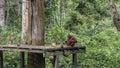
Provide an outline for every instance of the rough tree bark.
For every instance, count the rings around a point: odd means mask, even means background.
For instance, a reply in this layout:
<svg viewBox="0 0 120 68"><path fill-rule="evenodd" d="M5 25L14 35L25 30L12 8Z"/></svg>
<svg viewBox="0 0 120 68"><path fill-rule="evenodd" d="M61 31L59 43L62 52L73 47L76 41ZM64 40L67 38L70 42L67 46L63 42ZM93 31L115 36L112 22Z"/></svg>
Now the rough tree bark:
<svg viewBox="0 0 120 68"><path fill-rule="evenodd" d="M117 11L114 0L108 0L109 8L110 8L110 12L111 12L114 24L119 32L120 30L120 16L118 12Z"/></svg>
<svg viewBox="0 0 120 68"><path fill-rule="evenodd" d="M44 0L23 0L22 9L23 13L22 24L22 38L24 39L23 42L24 40L26 44L39 45L44 45ZM26 67L31 68L45 68L45 57L44 59L43 54L31 53L29 53L28 56L28 66Z"/></svg>
<svg viewBox="0 0 120 68"><path fill-rule="evenodd" d="M5 1L4 0L0 0L0 24L4 29L5 25L5 10L4 12L5 5Z"/></svg>
<svg viewBox="0 0 120 68"><path fill-rule="evenodd" d="M24 43L31 44L31 38L32 40L31 36L32 34L31 31L32 33L31 27L32 29L31 22L31 13L32 15L31 10L31 1L29 0L23 0L22 5L22 38L24 42Z"/></svg>

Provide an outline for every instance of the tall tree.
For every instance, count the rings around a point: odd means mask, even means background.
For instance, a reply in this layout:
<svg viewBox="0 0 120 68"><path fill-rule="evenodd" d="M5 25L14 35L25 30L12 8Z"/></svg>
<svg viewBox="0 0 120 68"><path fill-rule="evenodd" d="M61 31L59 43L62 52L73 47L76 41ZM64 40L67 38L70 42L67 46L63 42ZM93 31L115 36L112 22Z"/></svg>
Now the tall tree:
<svg viewBox="0 0 120 68"><path fill-rule="evenodd" d="M22 23L22 36L26 44L37 45L44 45L44 0L23 0L22 9L23 14ZM43 54L33 53L29 53L28 56L28 68L45 68L45 57L44 59Z"/></svg>
<svg viewBox="0 0 120 68"><path fill-rule="evenodd" d="M117 11L114 0L108 0L109 8L110 8L110 12L111 12L114 24L119 32L120 30L120 16L118 12Z"/></svg>
<svg viewBox="0 0 120 68"><path fill-rule="evenodd" d="M4 29L5 25L5 10L4 12L5 5L5 1L4 0L0 0L0 24Z"/></svg>

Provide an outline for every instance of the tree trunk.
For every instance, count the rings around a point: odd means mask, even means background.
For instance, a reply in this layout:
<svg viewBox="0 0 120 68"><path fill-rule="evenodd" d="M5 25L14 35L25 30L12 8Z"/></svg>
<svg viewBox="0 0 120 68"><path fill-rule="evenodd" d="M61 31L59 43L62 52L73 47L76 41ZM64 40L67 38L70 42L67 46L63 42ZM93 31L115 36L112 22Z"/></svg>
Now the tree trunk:
<svg viewBox="0 0 120 68"><path fill-rule="evenodd" d="M23 43L35 45L40 45L38 46L43 45L44 45L44 0L23 0L23 4L21 5L23 5L22 10L23 8L23 16L22 21L23 19L22 24L22 37L24 40L22 41L26 41ZM26 67L31 68L45 68L45 57L44 59L43 54L33 53L29 53L28 56L28 66Z"/></svg>
<svg viewBox="0 0 120 68"><path fill-rule="evenodd" d="M31 41L32 37L31 34L32 36L32 29L31 31L32 27L31 22L32 24L31 19L31 13L32 15L31 8L31 1L29 0L23 0L22 5L22 38L24 42L23 43L31 44L33 42Z"/></svg>
<svg viewBox="0 0 120 68"><path fill-rule="evenodd" d="M111 12L114 24L119 32L120 30L120 16L117 11L114 1L115 0L108 0L109 8L110 8L110 12Z"/></svg>
<svg viewBox="0 0 120 68"><path fill-rule="evenodd" d="M4 12L5 5L5 1L4 0L0 0L0 24L4 29L5 25L5 10Z"/></svg>

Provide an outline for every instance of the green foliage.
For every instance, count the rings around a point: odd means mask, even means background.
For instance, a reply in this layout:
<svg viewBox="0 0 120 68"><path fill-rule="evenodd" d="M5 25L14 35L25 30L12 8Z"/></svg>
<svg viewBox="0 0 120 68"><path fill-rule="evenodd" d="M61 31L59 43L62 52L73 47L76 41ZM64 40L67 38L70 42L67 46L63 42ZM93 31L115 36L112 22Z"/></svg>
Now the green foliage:
<svg viewBox="0 0 120 68"><path fill-rule="evenodd" d="M19 53L17 52L4 52L4 58L3 56L4 60L4 68L20 68L20 60Z"/></svg>
<svg viewBox="0 0 120 68"><path fill-rule="evenodd" d="M46 33L45 36L46 41L45 39L46 44L47 43L50 43L51 45L51 42L55 42L60 44L61 42L65 41L66 37L66 36L68 33L69 32L62 27L58 27L60 26L56 25L53 27L48 29L46 28L47 29L45 33Z"/></svg>
<svg viewBox="0 0 120 68"><path fill-rule="evenodd" d="M12 29L8 28L4 28L6 29L2 30L1 34L3 37L3 38L0 43L1 44L8 44L9 43L9 39L11 36L14 37L14 43L17 43L20 38L21 40L21 33L19 31Z"/></svg>
<svg viewBox="0 0 120 68"><path fill-rule="evenodd" d="M20 63L19 59L20 61L19 57L20 59L19 54L18 52L10 52L6 51L6 53L5 51L3 55L5 56L3 56L4 60L4 68L19 68L20 67ZM14 38L14 44L17 43L21 36L21 33L17 33L19 32L16 30L14 30L6 28L7 29L2 30L1 33L1 34L3 38L4 39L0 40L1 41L0 44L9 44L9 40L10 36L13 36Z"/></svg>
<svg viewBox="0 0 120 68"><path fill-rule="evenodd" d="M120 64L118 56L119 57L120 57L119 52L120 48L119 43L120 45L119 41L120 43L119 37L120 39L120 33L118 33L114 30L112 29L108 29L104 31L99 33L99 34L96 35L91 37L92 41L91 39L89 43L85 43L87 44L87 50L85 54L79 55L79 61L77 61L81 64L79 64L79 68L84 68L88 67L93 68L102 68L100 67L105 68L112 68L116 67L114 68L119 68L119 62Z"/></svg>
<svg viewBox="0 0 120 68"><path fill-rule="evenodd" d="M80 54L78 56L78 68L119 68L120 66L120 53L119 55L120 49L120 45L119 47L120 41L120 32L117 32L113 23L111 19L106 0L45 0L45 20L46 24L45 29L45 43L47 44L51 44L53 41L59 44L60 43L66 40L66 35L69 33L76 37L78 42L77 43L76 45L80 46L82 45L86 46L86 53ZM21 34L21 15L22 17L21 10L21 6L18 2L18 0L5 0L6 2L6 6L5 10L6 16L5 14L7 26L4 30L0 27L0 35L3 34L1 35L5 38L1 40L0 41L1 41L0 44L7 44L9 41L9 37L12 36L15 38L14 43L17 43L20 38ZM5 52L4 55L4 68L19 68L19 54L15 52ZM72 66L72 56L70 55L66 56L68 57L60 56L60 64L59 62L60 68L71 68ZM46 68L52 68L51 59L51 57L50 57L46 59ZM117 0L115 0L118 11L120 11L119 6L119 1ZM61 1L63 1L63 5L60 4ZM63 9L62 11L60 7L64 8Z"/></svg>
<svg viewBox="0 0 120 68"><path fill-rule="evenodd" d="M5 0L5 6L6 4L5 11L5 19L6 17L5 21L6 19L6 24L8 28L16 29L20 31L21 31L21 24L22 26L21 22L22 14L21 6L18 1L19 0Z"/></svg>
<svg viewBox="0 0 120 68"><path fill-rule="evenodd" d="M21 40L20 36L21 38L21 16L22 16L21 12L21 8L19 2L18 4L18 0L5 0L5 13L6 27L2 29L1 25L0 28L0 36L2 36L2 39L0 39L0 44L8 44L9 42L10 35L11 36L15 37L14 38L14 43L17 43L20 38ZM4 52L3 56L4 60L4 68L20 68L19 53L17 52L6 52L8 51Z"/></svg>
<svg viewBox="0 0 120 68"><path fill-rule="evenodd" d="M70 33L76 37L78 41L79 42L75 45L82 45L86 46L86 53L80 54L79 53L78 60L78 68L118 68L120 67L119 64L120 64L119 60L120 54L119 56L120 45L119 47L120 42L119 37L120 39L120 33L116 30L110 17L110 14L108 8L107 2L104 0L70 0L66 1L66 13L65 22L61 23L63 24L62 28L65 28L61 30L61 29L58 25L54 23L54 25L50 26L51 29L47 28L50 30L46 30L47 35L46 42L50 41L52 37L53 38L59 37L61 38L59 39L64 38L64 40L67 33L66 32ZM60 64L59 62L60 68L71 68L72 66L72 56L70 55L67 57L60 56ZM63 32L65 34L63 35L59 34L59 32ZM116 6L119 7L118 0ZM49 66L50 62L49 62L47 68L48 68L52 65ZM57 25L57 29L56 27ZM50 60L46 60L48 61ZM61 43L61 40L60 41Z"/></svg>

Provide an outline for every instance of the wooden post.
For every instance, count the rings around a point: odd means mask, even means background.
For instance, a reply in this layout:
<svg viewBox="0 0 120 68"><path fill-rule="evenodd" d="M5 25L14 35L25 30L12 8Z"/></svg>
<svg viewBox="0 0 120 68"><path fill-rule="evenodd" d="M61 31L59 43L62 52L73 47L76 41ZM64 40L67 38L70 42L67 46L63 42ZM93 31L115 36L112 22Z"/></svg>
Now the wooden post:
<svg viewBox="0 0 120 68"><path fill-rule="evenodd" d="M0 51L0 68L3 68L3 53L4 52Z"/></svg>
<svg viewBox="0 0 120 68"><path fill-rule="evenodd" d="M73 64L73 68L77 68L77 54L73 54L73 62L72 60Z"/></svg>
<svg viewBox="0 0 120 68"><path fill-rule="evenodd" d="M20 68L25 68L25 63L24 56L24 52L20 52Z"/></svg>
<svg viewBox="0 0 120 68"><path fill-rule="evenodd" d="M53 59L53 68L58 68L58 56L56 54Z"/></svg>

